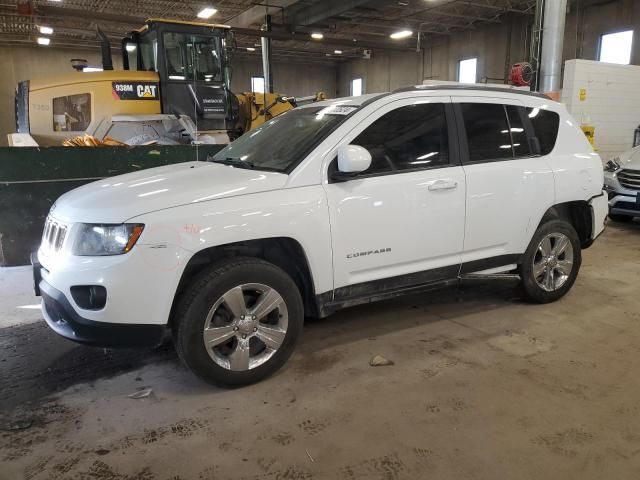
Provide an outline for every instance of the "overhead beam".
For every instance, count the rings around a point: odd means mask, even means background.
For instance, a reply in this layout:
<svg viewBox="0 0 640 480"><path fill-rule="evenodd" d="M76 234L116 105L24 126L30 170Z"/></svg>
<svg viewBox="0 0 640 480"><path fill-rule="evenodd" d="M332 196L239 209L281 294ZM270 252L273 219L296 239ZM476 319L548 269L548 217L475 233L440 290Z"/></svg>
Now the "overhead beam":
<svg viewBox="0 0 640 480"><path fill-rule="evenodd" d="M87 20L94 22L111 22L121 24L139 26L143 25L146 19L145 18L70 8L44 5L40 5L37 12L41 15L58 18L75 18ZM359 48L374 48L405 51L415 49L387 42L372 41L365 39L358 39L355 41L349 39L325 37L320 44ZM310 38L308 33L285 32L269 32L256 29L242 28L233 28L234 32L239 35L246 35L256 37L267 37L276 40L309 42Z"/></svg>
<svg viewBox="0 0 640 480"><path fill-rule="evenodd" d="M278 11L296 3L297 0L266 0L268 1L262 2L227 20L226 24L227 24L233 27L248 27L257 23L262 23L266 14L277 15Z"/></svg>
<svg viewBox="0 0 640 480"><path fill-rule="evenodd" d="M325 1L319 1L301 10L294 12L288 22L295 26L305 26L312 25L334 16L340 15L352 9L371 1L369 0L329 0Z"/></svg>

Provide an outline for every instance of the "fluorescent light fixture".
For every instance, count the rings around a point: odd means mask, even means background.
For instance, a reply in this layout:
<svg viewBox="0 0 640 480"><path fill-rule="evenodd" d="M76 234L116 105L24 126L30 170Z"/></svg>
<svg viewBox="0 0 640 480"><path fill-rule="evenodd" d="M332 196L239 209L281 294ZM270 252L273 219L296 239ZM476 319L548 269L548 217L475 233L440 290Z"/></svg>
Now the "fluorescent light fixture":
<svg viewBox="0 0 640 480"><path fill-rule="evenodd" d="M103 71L103 69L102 67L98 67L86 66L88 67L84 67L82 71L85 72L98 72Z"/></svg>
<svg viewBox="0 0 640 480"><path fill-rule="evenodd" d="M37 43L40 45L49 45L50 43L50 38L42 37L38 37L37 39Z"/></svg>
<svg viewBox="0 0 640 480"><path fill-rule="evenodd" d="M132 52L136 51L137 48L136 45L131 44L127 44L126 47L126 51L128 52Z"/></svg>
<svg viewBox="0 0 640 480"><path fill-rule="evenodd" d="M311 34L311 38L318 40L320 40L324 38L324 36L322 33L318 32L314 32Z"/></svg>
<svg viewBox="0 0 640 480"><path fill-rule="evenodd" d="M204 7L197 15L198 18L207 19L214 15L216 12L217 14L217 9L212 7Z"/></svg>
<svg viewBox="0 0 640 480"><path fill-rule="evenodd" d="M39 32L44 35L49 35L53 34L53 29L52 27L44 26L40 26L39 28Z"/></svg>
<svg viewBox="0 0 640 480"><path fill-rule="evenodd" d="M177 75L170 75L169 78L171 80L185 80L185 76Z"/></svg>
<svg viewBox="0 0 640 480"><path fill-rule="evenodd" d="M246 47L246 50L250 52L254 52L256 49L253 47Z"/></svg>
<svg viewBox="0 0 640 480"><path fill-rule="evenodd" d="M410 30L408 30L404 29L406 30L402 30L392 33L389 38L396 39L401 39L406 38L412 35L414 33Z"/></svg>
<svg viewBox="0 0 640 480"><path fill-rule="evenodd" d="M343 53L343 51L341 50L334 50L334 54L339 55Z"/></svg>

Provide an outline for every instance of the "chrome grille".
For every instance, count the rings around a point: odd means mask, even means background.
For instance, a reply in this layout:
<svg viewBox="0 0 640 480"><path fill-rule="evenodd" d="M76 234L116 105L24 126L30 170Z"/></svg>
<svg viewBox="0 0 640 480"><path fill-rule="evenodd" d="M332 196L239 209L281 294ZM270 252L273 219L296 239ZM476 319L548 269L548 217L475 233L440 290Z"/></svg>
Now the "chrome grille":
<svg viewBox="0 0 640 480"><path fill-rule="evenodd" d="M54 220L48 216L45 222L42 240L42 246L49 251L56 252L61 249L67 232L67 226Z"/></svg>
<svg viewBox="0 0 640 480"><path fill-rule="evenodd" d="M617 174L617 178L621 186L627 189L634 190L640 190L640 170L621 169Z"/></svg>

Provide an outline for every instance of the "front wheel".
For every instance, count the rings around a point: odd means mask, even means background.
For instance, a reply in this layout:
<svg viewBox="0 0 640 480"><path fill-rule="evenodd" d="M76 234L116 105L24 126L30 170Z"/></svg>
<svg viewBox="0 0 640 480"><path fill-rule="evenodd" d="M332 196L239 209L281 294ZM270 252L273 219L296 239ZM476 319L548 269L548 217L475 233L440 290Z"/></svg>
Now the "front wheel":
<svg viewBox="0 0 640 480"><path fill-rule="evenodd" d="M250 258L234 258L211 267L196 278L186 290L176 310L176 323L173 330L176 349L183 363L198 376L209 383L236 386L254 383L270 375L282 366L292 353L303 325L304 311L301 296L296 284L281 268L262 260Z"/></svg>
<svg viewBox="0 0 640 480"><path fill-rule="evenodd" d="M581 263L581 245L577 234L573 226L563 220L552 220L539 227L535 233L519 267L519 272L522 279L522 284L526 298L537 303L548 303L557 300L566 294L571 288L576 279Z"/></svg>

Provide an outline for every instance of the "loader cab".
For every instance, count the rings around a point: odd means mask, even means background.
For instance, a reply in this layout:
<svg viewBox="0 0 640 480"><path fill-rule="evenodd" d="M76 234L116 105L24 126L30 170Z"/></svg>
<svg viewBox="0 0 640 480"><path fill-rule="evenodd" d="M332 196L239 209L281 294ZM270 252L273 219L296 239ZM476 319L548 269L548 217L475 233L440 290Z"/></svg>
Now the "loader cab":
<svg viewBox="0 0 640 480"><path fill-rule="evenodd" d="M122 53L124 70L155 71L159 75L162 112L166 114L187 115L196 122L198 131L227 130L233 123L231 116L233 98L229 88L230 78L229 64L226 51L226 43L229 33L229 26L151 19L140 29L131 33L122 40Z"/></svg>

